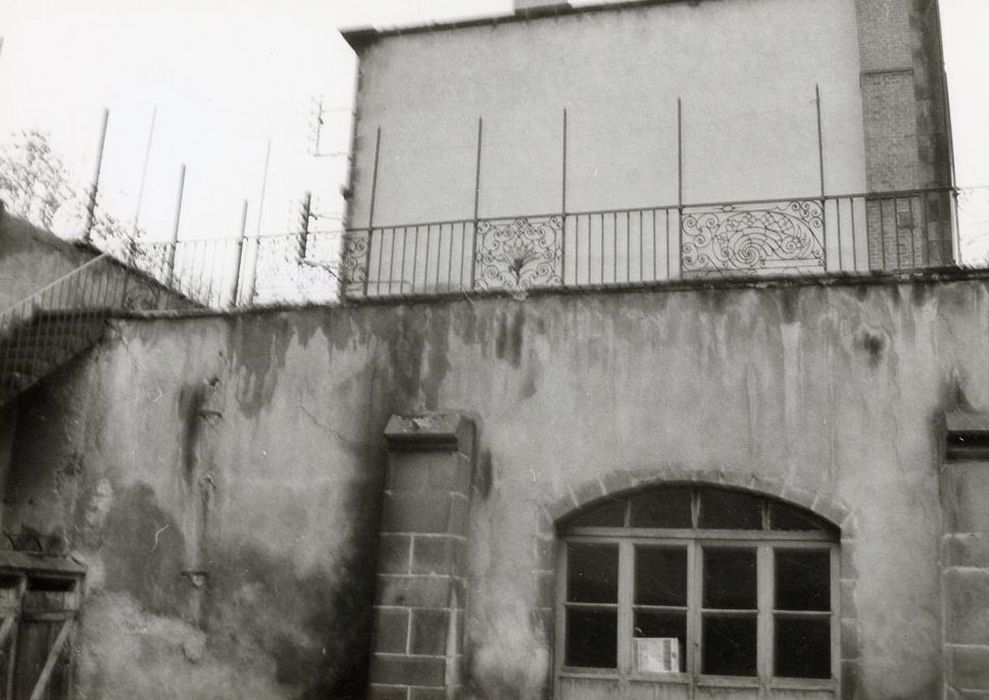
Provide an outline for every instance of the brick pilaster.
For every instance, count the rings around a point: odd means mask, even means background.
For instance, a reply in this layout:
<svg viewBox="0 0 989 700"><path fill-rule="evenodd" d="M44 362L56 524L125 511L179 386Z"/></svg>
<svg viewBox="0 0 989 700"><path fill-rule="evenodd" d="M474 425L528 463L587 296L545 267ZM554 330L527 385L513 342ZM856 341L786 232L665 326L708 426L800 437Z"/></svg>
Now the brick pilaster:
<svg viewBox="0 0 989 700"><path fill-rule="evenodd" d="M945 698L989 697L989 508L989 440L989 414L955 414L947 415L948 433L947 458L942 468L942 506L943 510L942 571L944 668Z"/></svg>
<svg viewBox="0 0 989 700"><path fill-rule="evenodd" d="M435 413L410 416L392 416L385 431L388 448L388 470L383 509L375 605L375 634L370 673L370 698L381 700L433 700L459 698L462 694L462 664L469 498L472 478L473 422L455 413Z"/></svg>
<svg viewBox="0 0 989 700"><path fill-rule="evenodd" d="M946 187L952 184L946 99L937 4L929 0L856 0L860 61L867 190L871 192L889 192ZM949 264L953 259L951 203L946 193L931 194L867 202L867 229L869 269L895 270Z"/></svg>

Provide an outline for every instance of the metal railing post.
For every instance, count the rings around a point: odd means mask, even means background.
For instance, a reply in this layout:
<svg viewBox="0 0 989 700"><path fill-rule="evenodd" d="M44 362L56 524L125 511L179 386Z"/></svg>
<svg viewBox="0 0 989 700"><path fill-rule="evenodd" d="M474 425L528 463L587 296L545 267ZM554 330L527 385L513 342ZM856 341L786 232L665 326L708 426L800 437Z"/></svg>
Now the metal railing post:
<svg viewBox="0 0 989 700"><path fill-rule="evenodd" d="M475 186L473 216L473 231L471 241L471 254L470 258L471 262L470 273L470 289L473 291L476 285L476 270L477 238L479 234L479 206L483 130L483 117L479 117L478 122L477 143L475 173Z"/></svg>
<svg viewBox="0 0 989 700"><path fill-rule="evenodd" d="M104 108L102 117L100 134L98 142L97 155L93 178L90 185L87 204L85 225L83 233L83 240L88 243L91 239L92 231L95 221L95 210L97 201L105 143L109 114L109 110Z"/></svg>
<svg viewBox="0 0 989 700"><path fill-rule="evenodd" d="M683 260L682 256L683 242L683 214L684 210L683 201L683 140L682 117L682 101L680 97L677 98L677 134L678 180L677 227L678 231L676 256L678 261L677 265L678 273L678 278L683 278Z"/></svg>
<svg viewBox="0 0 989 700"><path fill-rule="evenodd" d="M240 286L243 263L244 265L243 252L246 239L246 231L248 208L248 202L245 198L242 205L242 211L240 231L240 236L237 242L235 259L234 264L234 273L231 290L231 297L229 301L229 307L238 307L241 291Z"/></svg>
<svg viewBox="0 0 989 700"><path fill-rule="evenodd" d="M167 264L167 268L166 287L171 289L173 285L175 264L183 201L185 179L186 173L186 164L181 164L180 170L177 201L172 236L170 242L170 249Z"/></svg>
<svg viewBox="0 0 989 700"><path fill-rule="evenodd" d="M381 126L377 127L374 161L372 179L372 185L369 212L367 242L367 250L364 269L365 277L363 285L363 297L367 298L369 287L371 258L373 243L373 232L374 214L376 201L378 176L381 141Z"/></svg>
<svg viewBox="0 0 989 700"><path fill-rule="evenodd" d="M568 115L567 110L565 107L563 111L562 134L562 179L561 220L561 233L562 241L560 246L561 260L561 285L566 286L566 231L567 209L567 152L568 130Z"/></svg>

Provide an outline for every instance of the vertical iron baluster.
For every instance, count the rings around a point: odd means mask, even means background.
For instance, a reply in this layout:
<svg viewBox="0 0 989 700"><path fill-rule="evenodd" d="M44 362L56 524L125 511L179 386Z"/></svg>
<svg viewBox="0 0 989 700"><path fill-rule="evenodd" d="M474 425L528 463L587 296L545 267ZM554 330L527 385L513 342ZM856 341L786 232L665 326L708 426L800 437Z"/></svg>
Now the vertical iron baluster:
<svg viewBox="0 0 989 700"><path fill-rule="evenodd" d="M880 228L881 260L880 269L885 271L886 267L885 237L884 206L885 199L878 199L877 203L879 206Z"/></svg>
<svg viewBox="0 0 989 700"><path fill-rule="evenodd" d="M851 226L852 248L853 262L853 271L857 272L857 245L856 224L855 201L855 197L851 197L850 200Z"/></svg>
<svg viewBox="0 0 989 700"><path fill-rule="evenodd" d="M961 265L960 235L957 223L957 199L958 193L952 189L941 189L935 194L936 200L944 204L939 204L939 211L946 207L946 216L942 217L947 223L948 228L946 235L941 237L946 241L947 256L943 264L947 266Z"/></svg>
<svg viewBox="0 0 989 700"><path fill-rule="evenodd" d="M631 212L626 210L625 215L626 223L625 237L626 259L626 267L624 273L624 277L620 280L623 284L631 281Z"/></svg>
<svg viewBox="0 0 989 700"><path fill-rule="evenodd" d="M658 279L657 262L657 247L656 243L657 233L657 227L656 210L654 207L651 212L652 249L652 259L651 270L653 282Z"/></svg>
<svg viewBox="0 0 989 700"><path fill-rule="evenodd" d="M388 229L382 228L379 236L380 240L377 261L377 267L375 277L375 292L376 296L381 296L382 271L384 252L385 235L386 231L391 231L393 244L394 244L394 229ZM392 245L392 251L394 246ZM391 258L389 262L391 263Z"/></svg>
<svg viewBox="0 0 989 700"><path fill-rule="evenodd" d="M911 264L914 270L917 268L916 261L916 252L915 248L916 244L917 217L915 216L914 205L917 196L911 196L907 199L910 210L910 220L909 218L911 229L910 238Z"/></svg>
<svg viewBox="0 0 989 700"><path fill-rule="evenodd" d="M403 285L405 282L405 255L409 245L409 226L402 226L402 259L398 269L398 277L392 277L388 282L388 289L391 290L396 281L398 282L398 294L401 295L403 290Z"/></svg>
<svg viewBox="0 0 989 700"><path fill-rule="evenodd" d="M438 233L437 231L438 239L435 249L436 258L434 267L434 292L440 292L440 286L441 269L442 257L443 231L445 224L441 223L437 225Z"/></svg>
<svg viewBox="0 0 989 700"><path fill-rule="evenodd" d="M416 287L418 268L418 260L420 245L420 234L421 226L416 224L415 229L415 238L413 248L412 269L410 293L415 293Z"/></svg>
<svg viewBox="0 0 989 700"><path fill-rule="evenodd" d="M673 279L673 260L670 242L670 209L666 207L665 212L664 241L666 248L666 256L667 280Z"/></svg>
<svg viewBox="0 0 989 700"><path fill-rule="evenodd" d="M436 260L434 276L435 286L435 291L440 292L440 282L442 253L443 229L446 224L438 224L438 241L436 249Z"/></svg>
<svg viewBox="0 0 989 700"><path fill-rule="evenodd" d="M580 284L580 214L578 214L576 220L574 223L573 268L573 281L575 286Z"/></svg>
<svg viewBox="0 0 989 700"><path fill-rule="evenodd" d="M423 291L428 291L429 280L428 280L430 265L430 256L432 224L426 226L426 247L425 251L424 274Z"/></svg>
<svg viewBox="0 0 989 700"><path fill-rule="evenodd" d="M560 282L561 286L566 287L566 249L567 227L568 215L564 213L562 218L560 235L562 239L557 249L560 253L561 265Z"/></svg>
<svg viewBox="0 0 989 700"><path fill-rule="evenodd" d="M893 197L893 216L896 257L896 270L902 269L901 258L900 224L899 207L900 197Z"/></svg>
<svg viewBox="0 0 989 700"><path fill-rule="evenodd" d="M395 278L394 264L397 258L396 252L397 234L397 227L393 227L390 229L391 233L391 241L387 284L387 293L388 295L392 294L392 285ZM404 245L404 232L403 234L403 247ZM384 242L382 237L382 247Z"/></svg>
<svg viewBox="0 0 989 700"><path fill-rule="evenodd" d="M643 227L643 212L640 208L639 213L639 281L640 283L644 281L643 263L644 254Z"/></svg>
<svg viewBox="0 0 989 700"><path fill-rule="evenodd" d="M454 234L454 223L450 223L450 228L448 257L447 276L447 290L449 291L453 289L452 278L452 258ZM442 234L442 228L441 230L441 236Z"/></svg>
<svg viewBox="0 0 989 700"><path fill-rule="evenodd" d="M841 198L836 198L835 202L837 222L837 251L838 253L837 268L839 272L844 271L843 257L842 252L842 225L841 221L842 217L841 208Z"/></svg>
<svg viewBox="0 0 989 700"><path fill-rule="evenodd" d="M613 274L612 283L617 282L617 238L618 212L612 212L612 237L613 247L612 245L613 253Z"/></svg>
<svg viewBox="0 0 989 700"><path fill-rule="evenodd" d="M930 247L929 228L929 223L927 211L927 201L928 195L921 195L920 204L922 227L921 232L924 255L923 259L925 266L932 267L932 259Z"/></svg>
<svg viewBox="0 0 989 700"><path fill-rule="evenodd" d="M942 242L941 246L942 248L941 262L943 265L945 261L950 261L954 262L954 240L953 235L950 239L947 235L941 235L940 238ZM934 194L936 206L936 220L940 229L945 219L943 211L944 191L940 191ZM948 215L952 215L950 211Z"/></svg>
<svg viewBox="0 0 989 700"><path fill-rule="evenodd" d="M461 221L460 248L459 260L458 281L459 285L463 290L464 280L464 255L466 248L466 224Z"/></svg>

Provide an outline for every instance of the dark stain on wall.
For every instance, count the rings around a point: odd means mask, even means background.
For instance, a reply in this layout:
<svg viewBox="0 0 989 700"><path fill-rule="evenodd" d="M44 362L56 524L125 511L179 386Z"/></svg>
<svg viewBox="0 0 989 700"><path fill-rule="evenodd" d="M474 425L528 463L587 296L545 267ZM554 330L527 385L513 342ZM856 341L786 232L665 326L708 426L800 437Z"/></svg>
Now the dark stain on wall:
<svg viewBox="0 0 989 700"><path fill-rule="evenodd" d="M523 334L525 322L525 312L520 304L516 304L513 312L506 312L498 315L495 343L496 358L506 360L515 368L520 367L523 342Z"/></svg>
<svg viewBox="0 0 989 700"><path fill-rule="evenodd" d="M377 475L349 484L345 508L353 521L350 536L333 562L333 571L315 569L299 575L289 553L279 555L255 546L229 546L213 549L206 617L217 628L208 633L236 633L232 643L258 647L274 660L276 682L300 687L299 700L361 698L366 687L371 637L372 611L380 501L381 478ZM245 589L257 590L256 601L247 602L241 592Z"/></svg>
<svg viewBox="0 0 989 700"><path fill-rule="evenodd" d="M493 482L493 476L492 457L489 449L483 449L479 451L478 457L475 461L474 475L472 481L474 490L479 494L482 499L487 499L490 493Z"/></svg>
<svg viewBox="0 0 989 700"><path fill-rule="evenodd" d="M199 428L200 424L199 415L205 403L205 386L200 384L189 386L183 386L180 390L178 400L178 412L182 428L180 443L183 475L187 488L193 488L194 484L196 461L196 448L199 438Z"/></svg>
<svg viewBox="0 0 989 700"><path fill-rule="evenodd" d="M717 289L713 288L704 288L696 290L696 293L700 301L709 313L716 316L722 315L725 311L730 297L732 296L730 290Z"/></svg>
<svg viewBox="0 0 989 700"><path fill-rule="evenodd" d="M122 489L117 489L103 529L101 553L104 563L106 577L104 586L107 590L125 592L147 611L160 615L181 616L188 613L184 603L188 585L182 574L182 564L185 554L185 544L180 526L172 516L158 504L152 488L148 484L139 483Z"/></svg>
<svg viewBox="0 0 989 700"><path fill-rule="evenodd" d="M277 373L271 370L285 366L285 355L294 335L284 315L267 316L237 317L231 320L234 339L228 344L232 348L231 361L235 369L243 370L245 376L239 379L238 401L243 412L248 417L256 417L262 408L269 404L277 385Z"/></svg>
<svg viewBox="0 0 989 700"><path fill-rule="evenodd" d="M886 339L882 336L866 330L861 333L859 339L862 347L867 354L870 367L876 369L881 363L886 345Z"/></svg>
<svg viewBox="0 0 989 700"><path fill-rule="evenodd" d="M18 398L17 409L17 426L13 441L9 473L4 496L3 529L14 533L25 525L45 534L65 536L73 547L72 503L82 488L83 475L74 473L72 463L80 461L79 452L85 449L77 442L77 433L84 426L77 417L79 406L86 402L85 388L85 373L81 368L90 362L89 353L84 353L60 368Z"/></svg>
<svg viewBox="0 0 989 700"><path fill-rule="evenodd" d="M935 298L934 285L918 284L920 283L909 286L911 297L911 306L916 308L924 305L929 298Z"/></svg>
<svg viewBox="0 0 989 700"><path fill-rule="evenodd" d="M195 476L197 463L196 452L200 439L202 422L218 416L211 408L211 399L219 384L219 379L214 377L206 382L183 386L180 390L178 400L178 412L182 428L182 434L180 438L183 473L187 487L191 489L195 486Z"/></svg>
<svg viewBox="0 0 989 700"><path fill-rule="evenodd" d="M450 369L449 354L449 338L451 319L451 314L445 313L430 314L428 322L428 351L426 355L427 375L423 380L422 390L425 400L427 409L433 410L439 409L439 391L445 377Z"/></svg>
<svg viewBox="0 0 989 700"><path fill-rule="evenodd" d="M395 406L404 409L419 396L420 379L425 341L422 314L402 309L396 323L381 329L380 333L386 340L389 358L388 365L392 379L391 385L392 391L391 396Z"/></svg>
<svg viewBox="0 0 989 700"><path fill-rule="evenodd" d="M781 314L784 323L791 324L800 320L800 298L803 290L792 288L782 288L778 292L780 302Z"/></svg>

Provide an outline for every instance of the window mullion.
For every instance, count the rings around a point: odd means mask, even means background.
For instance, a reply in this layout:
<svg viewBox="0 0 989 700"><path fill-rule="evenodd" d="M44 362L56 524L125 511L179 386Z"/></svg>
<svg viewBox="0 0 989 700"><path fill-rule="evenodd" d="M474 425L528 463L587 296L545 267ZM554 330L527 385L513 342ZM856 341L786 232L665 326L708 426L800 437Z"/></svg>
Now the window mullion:
<svg viewBox="0 0 989 700"><path fill-rule="evenodd" d="M632 668L633 645L632 641L633 629L632 603L634 574L633 567L633 545L631 541L624 541L620 543L619 557L618 622L617 666L620 676L625 677L629 674Z"/></svg>
<svg viewBox="0 0 989 700"><path fill-rule="evenodd" d="M760 545L758 549L757 570L758 604L757 643L757 669L761 684L766 690L773 673L773 625L774 571L773 551L771 545Z"/></svg>
<svg viewBox="0 0 989 700"><path fill-rule="evenodd" d="M557 565L556 590L556 623L555 660L556 672L558 676L564 664L565 650L565 643L567 631L566 626L566 607L567 567L568 567L566 542L565 541L558 546L556 559Z"/></svg>
<svg viewBox="0 0 989 700"><path fill-rule="evenodd" d="M840 604L841 597L840 578L840 557L837 545L832 545L830 562L831 566L831 603L830 607L831 621L831 675L838 683L838 687L841 688L841 655L840 651L841 637L841 618L843 614Z"/></svg>
<svg viewBox="0 0 989 700"><path fill-rule="evenodd" d="M699 652L701 642L700 638L701 578L699 547L699 543L695 541L688 544L688 587L687 604L688 608L687 629L687 648L681 651L687 655L687 672L692 678L692 685L695 684L700 674L700 663Z"/></svg>

